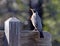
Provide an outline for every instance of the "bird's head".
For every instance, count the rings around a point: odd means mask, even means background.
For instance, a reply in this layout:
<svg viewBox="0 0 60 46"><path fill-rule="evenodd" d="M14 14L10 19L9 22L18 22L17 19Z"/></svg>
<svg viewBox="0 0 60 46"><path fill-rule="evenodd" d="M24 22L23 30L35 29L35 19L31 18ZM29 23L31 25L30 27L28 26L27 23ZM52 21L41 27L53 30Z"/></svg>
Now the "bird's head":
<svg viewBox="0 0 60 46"><path fill-rule="evenodd" d="M29 9L33 12L31 13L36 13L38 16L38 13L36 9Z"/></svg>
<svg viewBox="0 0 60 46"><path fill-rule="evenodd" d="M31 13L36 13L36 10L34 9L29 9L33 12Z"/></svg>

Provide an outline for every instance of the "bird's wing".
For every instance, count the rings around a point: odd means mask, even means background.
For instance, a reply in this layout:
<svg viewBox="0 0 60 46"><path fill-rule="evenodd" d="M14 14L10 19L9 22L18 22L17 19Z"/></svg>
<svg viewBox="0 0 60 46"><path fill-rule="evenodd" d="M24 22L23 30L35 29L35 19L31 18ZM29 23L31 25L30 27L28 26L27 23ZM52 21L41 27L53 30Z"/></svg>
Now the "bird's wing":
<svg viewBox="0 0 60 46"><path fill-rule="evenodd" d="M40 15L35 16L38 18L36 18L37 24L37 28L41 30L42 30L42 26L41 19L39 16Z"/></svg>

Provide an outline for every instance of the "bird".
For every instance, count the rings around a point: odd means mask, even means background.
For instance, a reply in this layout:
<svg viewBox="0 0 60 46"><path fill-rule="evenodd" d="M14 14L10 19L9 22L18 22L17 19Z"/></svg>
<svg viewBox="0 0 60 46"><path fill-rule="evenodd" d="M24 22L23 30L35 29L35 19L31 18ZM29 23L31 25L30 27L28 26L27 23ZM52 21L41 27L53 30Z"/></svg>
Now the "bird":
<svg viewBox="0 0 60 46"><path fill-rule="evenodd" d="M42 27L41 19L38 14L38 12L34 9L30 9L32 12L33 13L30 19L34 27L35 32L36 31L39 31L40 35L40 38L44 38Z"/></svg>

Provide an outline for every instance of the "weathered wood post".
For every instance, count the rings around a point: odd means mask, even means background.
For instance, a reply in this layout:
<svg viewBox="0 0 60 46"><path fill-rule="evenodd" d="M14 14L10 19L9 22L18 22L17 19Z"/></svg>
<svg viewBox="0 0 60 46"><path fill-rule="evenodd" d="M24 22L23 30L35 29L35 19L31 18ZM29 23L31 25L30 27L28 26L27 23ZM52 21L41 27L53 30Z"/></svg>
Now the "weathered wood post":
<svg viewBox="0 0 60 46"><path fill-rule="evenodd" d="M44 38L41 38L37 40L37 46L52 46L52 36L49 32L45 32L44 30L43 35L44 33Z"/></svg>
<svg viewBox="0 0 60 46"><path fill-rule="evenodd" d="M5 37L6 37L4 42L4 46L20 46L20 22L17 18L13 17L9 18L9 19L5 21Z"/></svg>
<svg viewBox="0 0 60 46"><path fill-rule="evenodd" d="M1 31L0 29L0 46L3 46L4 42L3 43L4 34L3 30Z"/></svg>
<svg viewBox="0 0 60 46"><path fill-rule="evenodd" d="M21 32L21 45L24 46L52 46L52 37L50 33L48 32L43 31L45 32L43 32L44 36L44 38L40 38L39 36L39 32L37 31L33 31L25 30Z"/></svg>

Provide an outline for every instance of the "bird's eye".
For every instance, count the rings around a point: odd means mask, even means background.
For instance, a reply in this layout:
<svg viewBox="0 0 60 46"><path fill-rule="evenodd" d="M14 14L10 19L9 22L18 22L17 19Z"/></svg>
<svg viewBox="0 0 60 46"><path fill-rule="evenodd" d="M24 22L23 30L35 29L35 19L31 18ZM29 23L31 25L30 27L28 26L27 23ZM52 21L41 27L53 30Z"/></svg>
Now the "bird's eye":
<svg viewBox="0 0 60 46"><path fill-rule="evenodd" d="M34 14L36 12L34 9Z"/></svg>

